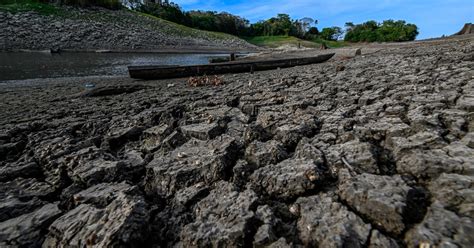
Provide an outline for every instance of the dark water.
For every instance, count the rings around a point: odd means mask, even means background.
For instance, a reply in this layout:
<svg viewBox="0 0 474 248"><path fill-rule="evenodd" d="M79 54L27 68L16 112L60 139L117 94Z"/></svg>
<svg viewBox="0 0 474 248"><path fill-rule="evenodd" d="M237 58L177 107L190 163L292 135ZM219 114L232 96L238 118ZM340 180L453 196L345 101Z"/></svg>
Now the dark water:
<svg viewBox="0 0 474 248"><path fill-rule="evenodd" d="M44 78L94 76L128 75L127 66L132 65L184 65L207 64L210 57L221 56L223 54L167 54L145 53L63 53L59 54L39 53L0 53L0 81L40 78Z"/></svg>

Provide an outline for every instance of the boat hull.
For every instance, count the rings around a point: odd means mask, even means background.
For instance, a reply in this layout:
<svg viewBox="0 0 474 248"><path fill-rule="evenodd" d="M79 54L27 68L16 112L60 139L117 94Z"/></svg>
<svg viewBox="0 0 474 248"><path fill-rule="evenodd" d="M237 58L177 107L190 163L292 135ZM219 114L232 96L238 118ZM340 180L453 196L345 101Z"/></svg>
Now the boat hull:
<svg viewBox="0 0 474 248"><path fill-rule="evenodd" d="M186 66L129 66L128 68L130 77L138 79L160 79L179 78L183 77L222 74L231 73L240 73L257 71L270 70L280 68L284 68L305 65L325 62L334 56L334 53L311 57L265 60L257 61L239 62L239 61L223 63Z"/></svg>

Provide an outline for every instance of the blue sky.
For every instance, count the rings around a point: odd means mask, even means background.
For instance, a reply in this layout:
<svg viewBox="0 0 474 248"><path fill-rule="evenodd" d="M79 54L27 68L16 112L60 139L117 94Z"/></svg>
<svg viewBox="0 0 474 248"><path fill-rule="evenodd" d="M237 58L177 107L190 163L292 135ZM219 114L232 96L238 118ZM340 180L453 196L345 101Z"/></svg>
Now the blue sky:
<svg viewBox="0 0 474 248"><path fill-rule="evenodd" d="M205 10L224 11L244 17L252 22L269 18L279 13L288 13L293 19L307 17L319 20L318 28L333 26L343 27L346 22L360 23L369 20L381 21L387 19L402 19L415 24L419 27L420 34L417 39L438 37L444 34L450 35L460 30L465 23L474 21L474 0L259 0L173 0L186 10Z"/></svg>

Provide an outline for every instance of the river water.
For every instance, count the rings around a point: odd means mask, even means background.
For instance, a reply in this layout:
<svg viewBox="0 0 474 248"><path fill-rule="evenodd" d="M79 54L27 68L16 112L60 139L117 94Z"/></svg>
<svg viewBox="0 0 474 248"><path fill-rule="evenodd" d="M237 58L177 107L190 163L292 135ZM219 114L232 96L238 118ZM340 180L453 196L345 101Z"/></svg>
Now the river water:
<svg viewBox="0 0 474 248"><path fill-rule="evenodd" d="M36 52L38 53L0 53L0 81L42 78L72 77L93 76L111 76L128 75L127 65L186 65L207 64L210 57L223 56L223 54L169 54L147 53L67 53L53 54Z"/></svg>

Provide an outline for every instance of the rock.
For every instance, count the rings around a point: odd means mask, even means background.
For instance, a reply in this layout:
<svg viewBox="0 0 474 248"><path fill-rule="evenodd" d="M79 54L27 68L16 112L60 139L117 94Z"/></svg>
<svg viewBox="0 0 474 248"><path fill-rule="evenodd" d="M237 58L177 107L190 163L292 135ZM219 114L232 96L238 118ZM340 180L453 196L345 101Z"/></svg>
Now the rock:
<svg viewBox="0 0 474 248"><path fill-rule="evenodd" d="M5 165L0 167L0 182L4 182L6 181L15 179L19 177L25 178L29 178L33 177L33 178L41 176L42 173L40 168L36 162L25 162L23 163L14 163Z"/></svg>
<svg viewBox="0 0 474 248"><path fill-rule="evenodd" d="M315 116L307 111L301 110L295 112L289 111L291 110L279 111L266 107L258 114L256 124L259 125L265 129L270 133L274 135L274 139L279 141L285 145L286 147L294 149L301 138L313 136L317 131L320 125L319 120L317 120Z"/></svg>
<svg viewBox="0 0 474 248"><path fill-rule="evenodd" d="M403 122L400 118L396 117L385 117L380 119L372 121L362 126L355 126L354 128L359 139L374 140L382 140L387 139L393 137L407 136L411 130L409 126Z"/></svg>
<svg viewBox="0 0 474 248"><path fill-rule="evenodd" d="M149 215L145 201L141 196L130 196L123 194L119 194L115 200L114 200L104 208L100 208L89 204L81 204L53 222L49 228L49 232L43 244L43 247L73 246L77 247L90 246L105 247L122 246L138 247L143 244L148 235L147 226Z"/></svg>
<svg viewBox="0 0 474 248"><path fill-rule="evenodd" d="M468 112L456 109L448 109L441 111L441 115L440 117L443 123L447 128L449 131L449 135L455 137L452 141L456 140L460 138L466 134L466 130L465 129L469 122L467 120L468 116Z"/></svg>
<svg viewBox="0 0 474 248"><path fill-rule="evenodd" d="M144 129L143 127L137 126L132 126L134 127L129 127L117 130L110 132L106 138L106 142L109 146L105 148L109 148L112 150L117 150L123 146L123 145L129 141L134 141L138 140Z"/></svg>
<svg viewBox="0 0 474 248"><path fill-rule="evenodd" d="M255 228L254 218L255 218L253 210L257 200L257 196L252 190L246 190L239 193L231 184L224 182L219 182L214 190L205 198L198 203L195 210L196 217L194 222L185 226L181 232L181 246L209 247L209 246L218 247L241 247L252 244L246 243Z"/></svg>
<svg viewBox="0 0 474 248"><path fill-rule="evenodd" d="M108 161L101 159L97 159L80 165L80 167L76 167L72 173L71 172L71 177L78 182L90 186L102 182L112 182L117 180L121 173L125 171L125 165L123 162L113 161Z"/></svg>
<svg viewBox="0 0 474 248"><path fill-rule="evenodd" d="M14 218L23 214L31 212L45 204L43 201L37 198L24 199L20 199L16 197L11 197L13 198L1 199L0 208L0 221L5 221Z"/></svg>
<svg viewBox="0 0 474 248"><path fill-rule="evenodd" d="M167 205L164 209L159 211L153 219L151 226L151 233L154 235L151 235L149 242L160 245L169 247L175 245L180 239L180 233L184 226L190 223L194 220L193 214L189 210L185 208L181 205Z"/></svg>
<svg viewBox="0 0 474 248"><path fill-rule="evenodd" d="M278 127L275 131L275 139L281 141L287 147L296 147L301 138L306 136L310 136L314 133L313 132L312 128L303 124L304 125L290 125L286 124L288 125L283 125Z"/></svg>
<svg viewBox="0 0 474 248"><path fill-rule="evenodd" d="M171 134L172 130L170 126L166 124L162 124L162 125L152 127L143 131L143 148L148 151L154 151L158 149L161 145L162 141L169 135Z"/></svg>
<svg viewBox="0 0 474 248"><path fill-rule="evenodd" d="M145 163L146 163L144 159L142 157L142 153L134 150L129 150L125 152L124 156L123 161L126 162L130 170L134 171L135 170L139 170L144 167Z"/></svg>
<svg viewBox="0 0 474 248"><path fill-rule="evenodd" d="M57 204L48 204L32 212L21 215L15 218L0 222L0 246L5 247L15 246L22 247L40 247L44 239L44 234L48 227L61 213Z"/></svg>
<svg viewBox="0 0 474 248"><path fill-rule="evenodd" d="M203 198L209 194L209 187L208 187L203 183L198 183L192 186L181 190L176 193L174 200L175 203L186 207L193 205Z"/></svg>
<svg viewBox="0 0 474 248"><path fill-rule="evenodd" d="M296 158L305 159L310 159L314 161L316 165L323 167L326 166L325 163L325 157L322 151L321 151L309 143L309 140L305 140L303 139L298 145L295 151L294 157Z"/></svg>
<svg viewBox="0 0 474 248"><path fill-rule="evenodd" d="M374 229L373 229L371 233L370 240L369 248L396 248L400 247L397 242L393 239L382 234L378 231Z"/></svg>
<svg viewBox="0 0 474 248"><path fill-rule="evenodd" d="M407 118L411 125L414 130L419 131L429 131L435 129L440 126L439 115L438 113L433 113L432 106L428 107L427 105L421 105L421 107L418 103L413 105L412 109L409 110L407 114Z"/></svg>
<svg viewBox="0 0 474 248"><path fill-rule="evenodd" d="M327 149L330 151L327 155L329 165L340 167L344 166L343 158L356 170L358 171L375 174L379 174L380 172L376 159L373 153L374 148L371 144L366 142L362 142L358 140L352 140L354 141L347 142L340 145L336 145Z"/></svg>
<svg viewBox="0 0 474 248"><path fill-rule="evenodd" d="M67 187L63 189L59 197L60 201L61 201L60 206L62 209L66 209L68 210L72 209L75 205L74 200L73 198L74 194L78 193L83 190L85 186L82 185L77 183L73 183Z"/></svg>
<svg viewBox="0 0 474 248"><path fill-rule="evenodd" d="M2 190L0 193L0 221L4 221L33 211L37 208L45 204L44 200L49 199L55 191L51 185L43 182L39 182L35 179L26 179L18 178L13 181L0 183L0 187Z"/></svg>
<svg viewBox="0 0 474 248"><path fill-rule="evenodd" d="M443 173L437 178L433 180L430 184L428 188L431 193L433 199L434 199L440 204L444 207L451 210L460 215L467 216L474 218L474 191L473 187L474 183L474 177L471 175L463 176L465 175L451 174L447 174Z"/></svg>
<svg viewBox="0 0 474 248"><path fill-rule="evenodd" d="M335 202L332 196L323 194L309 197L299 198L295 203L298 207L300 216L297 225L300 239L305 246L312 247L316 246L325 247L363 247L366 243L369 237L371 228L370 224L365 224L363 220L355 214L351 212L345 207L339 203Z"/></svg>
<svg viewBox="0 0 474 248"><path fill-rule="evenodd" d="M446 151L447 155L460 161L462 161L463 165L463 170L464 168L463 174L472 174L474 171L474 163L471 162L474 161L474 149L466 145L465 146L465 142L459 141L455 142L453 142L447 146L446 146L441 150Z"/></svg>
<svg viewBox="0 0 474 248"><path fill-rule="evenodd" d="M18 154L22 152L25 146L26 145L24 141L19 141L17 142L2 144L0 142L0 161L6 160L7 161L15 161L18 156Z"/></svg>
<svg viewBox="0 0 474 248"><path fill-rule="evenodd" d="M176 131L174 131L163 140L162 145L165 149L166 150L172 150L177 147L180 146L186 142L186 138L180 133Z"/></svg>
<svg viewBox="0 0 474 248"><path fill-rule="evenodd" d="M270 248L288 248L293 247L293 246L287 243L286 239L282 237L282 238L279 239L266 247Z"/></svg>
<svg viewBox="0 0 474 248"><path fill-rule="evenodd" d="M133 84L135 85L121 85L107 86L97 87L93 89L84 92L79 96L86 97L95 97L112 96L116 95L133 93L142 90L151 88L149 87L151 86L139 85Z"/></svg>
<svg viewBox="0 0 474 248"><path fill-rule="evenodd" d="M203 123L199 124L194 124L180 127L183 134L189 137L198 139L203 140L209 140L213 139L223 133L223 128L221 127L216 123L206 124L207 123Z"/></svg>
<svg viewBox="0 0 474 248"><path fill-rule="evenodd" d="M210 188L203 183L196 183L198 184L177 191L174 197L164 209L160 210L154 218L151 226L153 235L151 238L151 243L158 243L164 246L170 246L176 244L180 239L180 234L184 226L194 221L194 215L192 210L196 204L204 198L208 196L210 192Z"/></svg>
<svg viewBox="0 0 474 248"><path fill-rule="evenodd" d="M244 133L246 129L247 125L248 124L243 124L242 122L235 120L228 122L226 132L229 136L237 138L236 139L237 144L242 147L245 145L244 137Z"/></svg>
<svg viewBox="0 0 474 248"><path fill-rule="evenodd" d="M406 153L411 151L417 148L420 149L436 148L440 148L445 147L446 143L441 136L436 133L432 132L420 132L406 138L404 137L392 137L387 140L387 145L393 152L395 158L399 158L406 154Z"/></svg>
<svg viewBox="0 0 474 248"><path fill-rule="evenodd" d="M119 161L111 154L101 149L90 147L78 151L67 156L65 160L68 172L68 174L75 182L89 186L103 182L116 182L128 179L132 180L137 177L137 174L144 170L144 162L139 155L133 152L127 152L125 160Z"/></svg>
<svg viewBox="0 0 474 248"><path fill-rule="evenodd" d="M287 158L288 156L285 149L279 142L272 140L264 143L258 141L254 141L247 146L245 153L246 160L250 163L254 165L258 168L271 164L275 164Z"/></svg>
<svg viewBox="0 0 474 248"><path fill-rule="evenodd" d="M466 146L470 148L474 149L474 132L469 132L471 133L466 134L461 140L460 142Z"/></svg>
<svg viewBox="0 0 474 248"><path fill-rule="evenodd" d="M474 100L474 96L472 95L465 95L467 96L463 96L458 99L457 104L460 108L470 112L474 111L474 103L473 105Z"/></svg>
<svg viewBox="0 0 474 248"><path fill-rule="evenodd" d="M408 152L402 157L398 160L396 164L398 172L414 176L421 179L428 178L435 178L442 173L462 173L464 169L463 161L452 157L448 156L445 151L438 149L434 149L432 150L413 150Z"/></svg>
<svg viewBox="0 0 474 248"><path fill-rule="evenodd" d="M95 185L79 192L73 195L73 199L74 205L77 206L81 204L89 204L100 207L104 208L114 200L121 194L130 195L139 195L137 188L133 187L123 181L122 183L103 183Z"/></svg>
<svg viewBox="0 0 474 248"><path fill-rule="evenodd" d="M257 166L248 164L247 161L243 160L238 160L232 170L233 174L232 182L237 186L242 188L246 185L248 178L253 172L256 168L256 167Z"/></svg>
<svg viewBox="0 0 474 248"><path fill-rule="evenodd" d="M358 212L367 217L375 227L376 226L396 235L400 235L405 228L406 215L409 209L408 204L417 205L423 209L423 201L417 204L407 203L409 191L415 190L407 185L399 176L379 176L364 173L351 178L347 170L340 173L343 174L339 177L340 183L338 187L338 192L341 199Z"/></svg>
<svg viewBox="0 0 474 248"><path fill-rule="evenodd" d="M271 165L258 169L251 175L249 185L257 192L272 197L283 199L293 198L315 189L319 186L323 186L328 177L324 168L319 168L313 160L293 159L287 159L275 165Z"/></svg>
<svg viewBox="0 0 474 248"><path fill-rule="evenodd" d="M255 140L257 141L264 142L270 140L272 137L272 135L260 125L254 125L250 124L244 131L244 135L243 133L245 143L248 144Z"/></svg>
<svg viewBox="0 0 474 248"><path fill-rule="evenodd" d="M241 96L239 104L239 107L244 114L254 117L258 115L260 111L260 108L264 108L264 106L269 106L277 104L280 104L283 100L279 94L277 93L260 93L256 94L248 95Z"/></svg>
<svg viewBox="0 0 474 248"><path fill-rule="evenodd" d="M231 177L230 172L235 162L236 153L235 148L235 139L225 135L210 141L201 141L193 139L166 155L157 157L147 165L147 170L145 183L145 187L147 194L168 197L172 195L178 190L192 185L202 181L207 184Z"/></svg>
<svg viewBox="0 0 474 248"><path fill-rule="evenodd" d="M253 245L256 247L260 247L266 244L268 244L277 239L277 238L273 232L272 227L272 226L267 224L263 224L263 225L259 227L254 237L254 240Z"/></svg>
<svg viewBox="0 0 474 248"><path fill-rule="evenodd" d="M405 234L405 241L409 247L416 247L422 244L429 244L430 246L443 247L453 247L451 246L468 247L474 243L472 234L474 231L474 223L472 218L459 216L452 212L446 209L444 209L440 203L435 201L428 209L427 213L422 222L414 227Z"/></svg>
<svg viewBox="0 0 474 248"><path fill-rule="evenodd" d="M253 247L263 247L272 243L278 239L275 232L279 225L281 225L280 220L275 217L272 210L268 205L258 206L256 213L256 217L262 224L257 230L254 236L253 243Z"/></svg>

